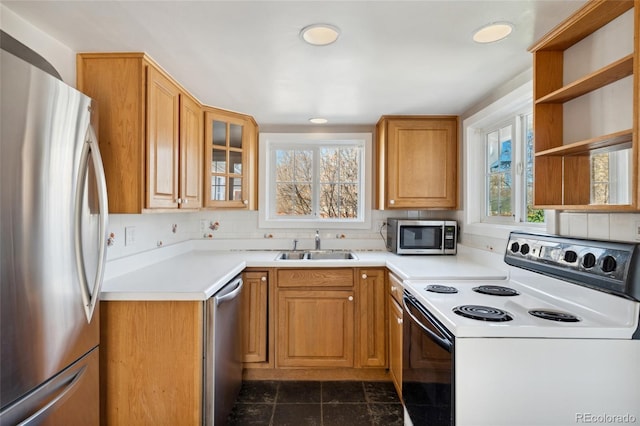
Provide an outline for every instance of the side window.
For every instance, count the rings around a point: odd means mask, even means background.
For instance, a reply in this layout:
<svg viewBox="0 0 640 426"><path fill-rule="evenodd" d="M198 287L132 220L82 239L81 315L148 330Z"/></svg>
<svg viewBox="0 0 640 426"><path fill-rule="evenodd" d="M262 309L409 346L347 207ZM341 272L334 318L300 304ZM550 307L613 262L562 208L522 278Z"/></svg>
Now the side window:
<svg viewBox="0 0 640 426"><path fill-rule="evenodd" d="M493 126L487 128L484 132L484 180L485 184L484 213L482 221L507 224L512 223L544 223L544 211L533 207L533 141L532 114L530 110L520 114L515 114L503 121Z"/></svg>

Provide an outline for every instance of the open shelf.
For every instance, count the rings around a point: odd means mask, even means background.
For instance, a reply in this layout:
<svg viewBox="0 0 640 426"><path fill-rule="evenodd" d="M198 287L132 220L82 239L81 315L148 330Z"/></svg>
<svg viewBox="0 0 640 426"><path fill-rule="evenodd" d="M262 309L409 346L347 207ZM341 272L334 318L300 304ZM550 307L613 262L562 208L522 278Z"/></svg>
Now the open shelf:
<svg viewBox="0 0 640 426"><path fill-rule="evenodd" d="M629 54L621 59L602 68L555 91L536 100L536 104L547 103L563 103L571 100L624 78L633 74L633 54Z"/></svg>
<svg viewBox="0 0 640 426"><path fill-rule="evenodd" d="M593 0L586 3L584 7L577 12L571 17L557 26L534 45L530 47L529 51L563 51L634 7L634 1L628 0Z"/></svg>
<svg viewBox="0 0 640 426"><path fill-rule="evenodd" d="M615 150L631 148L632 144L632 129L622 131L613 133L586 140L573 143L549 149L535 153L535 157L556 156L563 156L584 155L594 151L609 148L613 148L610 150Z"/></svg>
<svg viewBox="0 0 640 426"><path fill-rule="evenodd" d="M533 54L534 98L534 203L536 208L554 209L572 211L608 211L623 212L640 210L640 164L638 130L640 123L639 106L640 68L640 0L588 0L581 8L539 40L530 50ZM564 143L565 125L569 125L563 116L566 102L594 92L629 76L633 77L633 116L631 128L571 143ZM591 204L592 154L617 151L631 148L632 165L629 172L630 199L628 204ZM583 57L599 51L593 49L611 49L609 57L620 58L568 84L564 83L565 51L595 32L594 40L605 41L607 46L594 43L588 45L592 52L580 52ZM615 99L628 100L613 90L602 95L608 100L606 106L614 111L597 112L596 120L609 120L611 125L598 121L593 128L606 128L614 125L610 115L618 111ZM629 23L628 19L612 22L631 10L633 14L633 23L629 31L633 32L633 53L629 53L623 45L615 46L616 41L605 35L626 33ZM605 107L598 96L585 98L585 103L596 111L602 111ZM597 31L610 25L601 32Z"/></svg>

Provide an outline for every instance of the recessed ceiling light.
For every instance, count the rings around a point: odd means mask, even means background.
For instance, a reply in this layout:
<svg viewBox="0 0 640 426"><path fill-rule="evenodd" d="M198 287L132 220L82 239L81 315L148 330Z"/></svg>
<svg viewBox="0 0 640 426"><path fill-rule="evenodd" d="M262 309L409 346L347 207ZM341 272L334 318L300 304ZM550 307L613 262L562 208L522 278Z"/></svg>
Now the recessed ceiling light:
<svg viewBox="0 0 640 426"><path fill-rule="evenodd" d="M311 118L308 120L312 123L317 124L324 124L328 122L328 120L324 118Z"/></svg>
<svg viewBox="0 0 640 426"><path fill-rule="evenodd" d="M318 46L322 46L330 44L336 41L341 31L335 26L328 24L313 24L303 28L300 32L300 35L304 41L310 44Z"/></svg>
<svg viewBox="0 0 640 426"><path fill-rule="evenodd" d="M508 22L495 22L484 26L475 32L473 36L473 41L480 43L490 43L501 40L505 38L510 35L513 30L513 25Z"/></svg>

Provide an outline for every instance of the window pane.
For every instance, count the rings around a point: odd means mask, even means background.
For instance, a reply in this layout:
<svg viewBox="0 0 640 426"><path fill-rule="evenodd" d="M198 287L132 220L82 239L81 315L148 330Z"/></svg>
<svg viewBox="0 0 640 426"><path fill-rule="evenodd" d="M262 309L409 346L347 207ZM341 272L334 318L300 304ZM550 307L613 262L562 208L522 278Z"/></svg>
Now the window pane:
<svg viewBox="0 0 640 426"><path fill-rule="evenodd" d="M223 176L211 176L211 200L218 201L225 201L226 178Z"/></svg>
<svg viewBox="0 0 640 426"><path fill-rule="evenodd" d="M320 151L320 182L339 182L340 160L340 153L338 149L334 148L322 148Z"/></svg>
<svg viewBox="0 0 640 426"><path fill-rule="evenodd" d="M609 157L608 153L602 153L600 154L591 154L591 203L596 204L609 204Z"/></svg>
<svg viewBox="0 0 640 426"><path fill-rule="evenodd" d="M243 126L235 124L230 124L229 129L229 146L235 148L242 148L242 138Z"/></svg>
<svg viewBox="0 0 640 426"><path fill-rule="evenodd" d="M294 171L294 180L298 182L312 182L313 151L307 150L296 150L294 158L294 165L293 169Z"/></svg>
<svg viewBox="0 0 640 426"><path fill-rule="evenodd" d="M533 223L544 223L544 209L533 209L533 183L534 179L533 172L534 148L533 121L533 114L527 114L524 119L525 155L524 180L525 189L526 217L526 222Z"/></svg>
<svg viewBox="0 0 640 426"><path fill-rule="evenodd" d="M213 140L211 141L213 145L217 145L226 146L226 141L227 123L225 122L217 121L213 120L212 126Z"/></svg>
<svg viewBox="0 0 640 426"><path fill-rule="evenodd" d="M221 150L213 148L212 151L212 156L211 173L226 173L226 150Z"/></svg>
<svg viewBox="0 0 640 426"><path fill-rule="evenodd" d="M361 149L357 147L345 148L340 150L340 176L339 180L342 182L346 182L357 183L359 180Z"/></svg>
<svg viewBox="0 0 640 426"><path fill-rule="evenodd" d="M238 174L242 174L242 152L229 151L229 173Z"/></svg>
<svg viewBox="0 0 640 426"><path fill-rule="evenodd" d="M487 205L487 216L512 216L512 179L511 167L513 159L512 156L512 126L508 125L487 134L487 192L488 196Z"/></svg>
<svg viewBox="0 0 640 426"><path fill-rule="evenodd" d="M297 185L293 183L278 183L276 186L276 215L311 215L312 211L311 194L311 185Z"/></svg>
<svg viewBox="0 0 640 426"><path fill-rule="evenodd" d="M229 200L243 200L242 191L242 179L240 178L229 178Z"/></svg>

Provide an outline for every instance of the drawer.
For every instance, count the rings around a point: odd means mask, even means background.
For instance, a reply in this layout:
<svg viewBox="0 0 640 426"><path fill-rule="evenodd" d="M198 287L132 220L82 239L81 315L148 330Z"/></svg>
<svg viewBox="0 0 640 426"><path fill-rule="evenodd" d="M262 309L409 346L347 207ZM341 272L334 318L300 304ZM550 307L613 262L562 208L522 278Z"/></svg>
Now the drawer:
<svg viewBox="0 0 640 426"><path fill-rule="evenodd" d="M277 271L277 286L286 288L297 287L353 287L354 281L354 271L350 268L344 268L334 269L330 268L316 269L306 269L281 269Z"/></svg>
<svg viewBox="0 0 640 426"><path fill-rule="evenodd" d="M402 307L403 288L402 281L397 276L392 273L388 273L388 277L389 289L391 295Z"/></svg>

